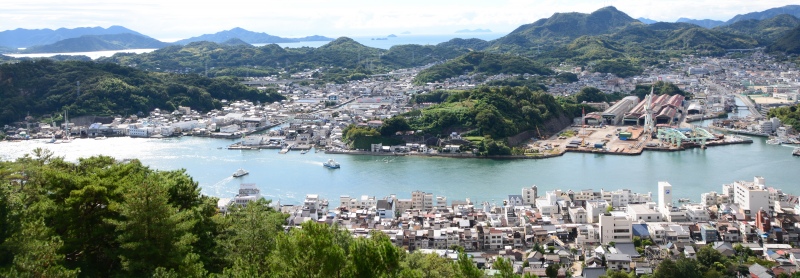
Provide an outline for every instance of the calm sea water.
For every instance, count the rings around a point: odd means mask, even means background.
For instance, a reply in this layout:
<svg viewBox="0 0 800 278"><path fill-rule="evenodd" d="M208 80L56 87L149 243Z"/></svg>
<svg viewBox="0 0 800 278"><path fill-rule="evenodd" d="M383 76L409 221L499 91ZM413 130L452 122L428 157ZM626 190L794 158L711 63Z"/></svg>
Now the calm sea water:
<svg viewBox="0 0 800 278"><path fill-rule="evenodd" d="M47 148L71 161L84 157L103 154L121 159L136 158L153 168L165 170L184 169L201 185L203 194L220 197L232 197L237 190L239 183L256 183L264 195L272 199L279 199L284 204L299 204L306 194L318 194L336 204L340 195L381 197L396 193L400 197L410 197L410 191L420 190L446 196L449 200L469 198L474 202L479 201L499 202L511 194L519 194L521 188L535 184L542 190L618 189L627 188L639 192L657 192L657 181L670 181L677 197L698 200L700 192L721 191L721 185L736 180L751 180L755 176L764 176L768 184L799 195L800 157L793 157L789 147L766 144L764 139L757 138L753 144L712 147L705 150L696 149L679 152L646 152L640 156L624 156L568 153L561 157L542 160L506 160L411 157L385 157L356 155L327 155L321 152L279 154L277 150L228 150L224 147L236 141L193 137L168 139L112 138L105 140L79 139L67 144L47 144L43 139L18 142L0 142L0 160L10 160L29 153L35 148ZM321 164L330 157L341 163L341 169L334 170L326 169ZM250 174L238 179L230 178L231 174L238 168L245 168Z"/></svg>

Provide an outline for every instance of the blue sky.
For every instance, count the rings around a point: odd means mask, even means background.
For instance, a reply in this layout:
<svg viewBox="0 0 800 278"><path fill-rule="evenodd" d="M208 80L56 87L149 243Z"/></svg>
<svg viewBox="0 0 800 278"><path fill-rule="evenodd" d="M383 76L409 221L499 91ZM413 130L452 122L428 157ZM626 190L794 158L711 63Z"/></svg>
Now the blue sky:
<svg viewBox="0 0 800 278"><path fill-rule="evenodd" d="M672 22L681 17L704 19L726 20L738 14L795 4L797 0L730 0L726 1L692 0L651 1L647 0L615 0L599 1L577 0L475 0L442 1L430 0L383 1L379 0L357 1L290 0L286 1L265 0L257 1L184 1L162 0L117 1L77 0L4 0L0 12L0 31L19 28L66 28L120 25L161 40L171 41L238 27L285 37L320 35L333 37L383 35L407 31L417 34L448 34L462 29L487 28L498 33L506 33L523 24L530 23L558 12L579 12L588 13L605 6L614 6L634 18L642 17Z"/></svg>

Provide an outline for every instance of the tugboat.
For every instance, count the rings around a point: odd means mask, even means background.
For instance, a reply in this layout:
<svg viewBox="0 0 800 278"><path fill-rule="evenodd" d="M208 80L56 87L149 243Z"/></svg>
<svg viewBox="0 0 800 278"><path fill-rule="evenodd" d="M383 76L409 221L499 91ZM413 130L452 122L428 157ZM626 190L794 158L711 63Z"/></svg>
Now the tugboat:
<svg viewBox="0 0 800 278"><path fill-rule="evenodd" d="M240 168L235 172L234 172L232 176L235 178L236 178L249 174L249 172L245 170Z"/></svg>
<svg viewBox="0 0 800 278"><path fill-rule="evenodd" d="M323 166L330 169L338 169L340 168L340 164L339 163L334 161L333 159L329 159L327 162L323 163Z"/></svg>

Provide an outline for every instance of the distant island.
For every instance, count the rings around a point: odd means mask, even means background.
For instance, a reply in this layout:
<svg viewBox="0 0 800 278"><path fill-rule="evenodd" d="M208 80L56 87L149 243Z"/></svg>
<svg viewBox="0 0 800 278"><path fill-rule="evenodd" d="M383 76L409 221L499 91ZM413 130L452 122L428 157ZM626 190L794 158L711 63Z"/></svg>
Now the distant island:
<svg viewBox="0 0 800 278"><path fill-rule="evenodd" d="M411 32L409 31L405 31L400 34L405 35L411 34Z"/></svg>
<svg viewBox="0 0 800 278"><path fill-rule="evenodd" d="M463 29L455 32L456 33L490 33L493 32L489 29L477 29L471 30L467 29Z"/></svg>
<svg viewBox="0 0 800 278"><path fill-rule="evenodd" d="M390 38L394 38L398 36L394 34L393 34L391 34L386 37Z"/></svg>

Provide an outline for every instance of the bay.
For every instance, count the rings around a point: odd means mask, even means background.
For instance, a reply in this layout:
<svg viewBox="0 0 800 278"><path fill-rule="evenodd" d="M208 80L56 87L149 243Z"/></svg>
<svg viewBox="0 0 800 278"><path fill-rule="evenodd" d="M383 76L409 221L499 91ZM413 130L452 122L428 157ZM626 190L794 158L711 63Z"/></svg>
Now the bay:
<svg viewBox="0 0 800 278"><path fill-rule="evenodd" d="M721 191L721 185L738 180L751 181L755 175L765 177L767 185L782 189L787 193L799 194L800 157L792 157L790 147L766 144L764 138L756 138L752 144L721 146L675 152L659 152L647 151L639 156L629 156L568 153L561 157L539 160L495 160L491 159L420 157L415 156L395 157L356 155L330 155L319 152L278 154L278 150L225 150L234 140L191 137L165 139L111 138L104 140L78 139L70 143L48 145L44 139L15 142L0 142L0 160L12 160L29 153L36 148L46 148L70 161L101 154L121 159L138 159L152 168L163 170L185 169L200 185L203 194L219 197L233 197L240 183L256 183L266 197L287 204L300 204L306 194L319 194L336 206L340 195L358 196L367 195L379 198L394 194L401 198L409 198L412 191L419 190L445 196L450 200L470 198L475 203L484 201L500 203L509 194L520 194L521 188L536 184L541 192L546 190L617 189L630 189L636 192L657 192L657 181L669 181L677 198L689 198L697 202L701 193L711 191ZM321 166L330 157L341 163L341 169L331 170ZM238 168L245 168L251 174L234 180L230 175Z"/></svg>

